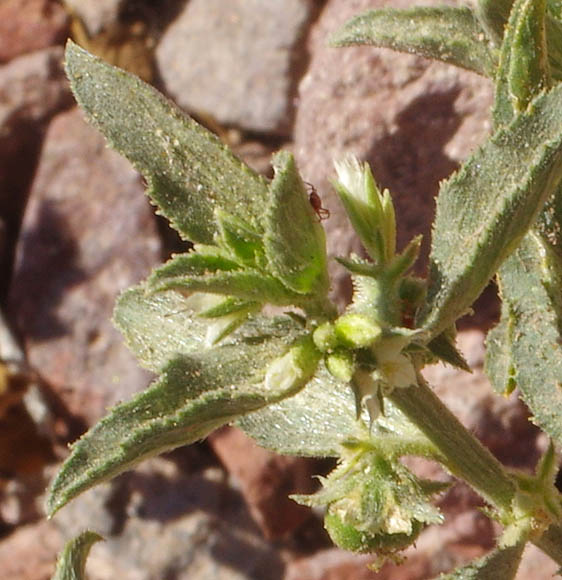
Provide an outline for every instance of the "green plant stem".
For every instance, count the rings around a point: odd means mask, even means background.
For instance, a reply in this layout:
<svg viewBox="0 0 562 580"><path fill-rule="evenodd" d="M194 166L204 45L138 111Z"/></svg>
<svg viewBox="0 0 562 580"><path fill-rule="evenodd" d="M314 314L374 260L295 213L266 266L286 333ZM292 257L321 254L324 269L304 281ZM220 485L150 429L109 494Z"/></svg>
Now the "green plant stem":
<svg viewBox="0 0 562 580"><path fill-rule="evenodd" d="M396 388L389 396L392 401L428 438L445 458L445 465L453 475L462 479L470 485L489 503L502 511L509 511L515 492L515 485L502 465L458 420L454 415L433 392L421 375L418 375L419 385L406 388Z"/></svg>

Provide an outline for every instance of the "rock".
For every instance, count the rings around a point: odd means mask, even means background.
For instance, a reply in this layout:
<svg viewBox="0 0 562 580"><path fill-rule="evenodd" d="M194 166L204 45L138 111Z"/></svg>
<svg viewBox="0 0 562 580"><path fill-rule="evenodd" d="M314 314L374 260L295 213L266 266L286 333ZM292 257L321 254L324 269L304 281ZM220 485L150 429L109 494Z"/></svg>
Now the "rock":
<svg viewBox="0 0 562 580"><path fill-rule="evenodd" d="M106 541L93 547L87 566L90 580L150 580L164 578L187 580L191 578L216 578L220 580L282 580L284 564L275 547L267 544L253 523L240 496L225 484L224 475L220 469L211 467L185 474L169 459L157 458L145 462L134 472L122 476L111 484L94 488L73 501L54 517L54 522L66 537L71 537L86 526L105 533Z"/></svg>
<svg viewBox="0 0 562 580"><path fill-rule="evenodd" d="M57 555L63 546L62 536L52 522L42 521L31 525L21 527L0 542L0 577L5 579L20 580L46 580L51 577L54 571Z"/></svg>
<svg viewBox="0 0 562 580"><path fill-rule="evenodd" d="M113 328L110 319L115 299L119 292L142 279L160 260L160 245L152 212L144 195L142 181L126 160L107 148L101 135L84 122L81 111L73 110L57 117L49 128L23 224L10 295L10 312L22 334L30 363L57 394L71 414L91 424L105 414L107 408L146 386L149 378L126 348L119 333Z"/></svg>
<svg viewBox="0 0 562 580"><path fill-rule="evenodd" d="M235 428L225 428L212 434L209 438L210 444L221 461L230 474L239 485L250 512L266 537L271 538L281 537L293 531L312 515L308 508L298 504L288 497L293 493L313 493L317 486L313 477L317 472L314 462L303 458L281 456L260 447L240 430Z"/></svg>
<svg viewBox="0 0 562 580"><path fill-rule="evenodd" d="M65 0L65 3L72 12L81 20L90 36L94 36L98 34L102 31L110 28L118 23L119 17L119 13L124 3L124 0L96 0L96 3L89 0Z"/></svg>
<svg viewBox="0 0 562 580"><path fill-rule="evenodd" d="M390 4L383 0L328 0L309 37L310 65L299 86L294 136L296 157L304 179L314 184L332 216L324 224L328 232L329 255L347 255L351 252L362 253L361 247L328 180L333 176L332 161L351 154L370 162L379 186L390 188L396 208L398 225L398 248L403 247L415 234L424 233L422 255L427 258L430 238L429 229L433 214L434 198L440 181L451 173L472 148L481 142L490 127L488 118L491 99L491 83L469 72L418 57L370 47L350 47L334 49L328 45L329 35L339 29L350 17L366 10ZM334 266L334 293L342 305L349 300L351 291L347 275L341 267ZM398 8L411 6L410 0L394 0L391 5ZM418 267L425 267L423 259Z"/></svg>
<svg viewBox="0 0 562 580"><path fill-rule="evenodd" d="M69 17L60 3L53 0L1 0L0 5L0 63L6 62L18 56L58 44L62 44L68 35Z"/></svg>
<svg viewBox="0 0 562 580"><path fill-rule="evenodd" d="M560 566L558 565L539 549L530 543L525 549L521 563L516 576L514 580L553 580L559 572Z"/></svg>
<svg viewBox="0 0 562 580"><path fill-rule="evenodd" d="M263 0L233 0L227 3L220 0L190 0L176 20L165 32L156 50L157 65L166 90L181 108L213 116L219 123L237 126L247 130L287 135L290 130L293 111L292 102L303 55L300 45L307 25L315 11L313 3L305 0L286 0L280 3Z"/></svg>
<svg viewBox="0 0 562 580"><path fill-rule="evenodd" d="M0 262L0 268L4 274L0 287L0 295L5 296L11 267L11 261L23 210L34 171L46 126L54 115L72 104L72 97L62 68L63 52L62 47L54 47L15 58L9 63L0 67Z"/></svg>

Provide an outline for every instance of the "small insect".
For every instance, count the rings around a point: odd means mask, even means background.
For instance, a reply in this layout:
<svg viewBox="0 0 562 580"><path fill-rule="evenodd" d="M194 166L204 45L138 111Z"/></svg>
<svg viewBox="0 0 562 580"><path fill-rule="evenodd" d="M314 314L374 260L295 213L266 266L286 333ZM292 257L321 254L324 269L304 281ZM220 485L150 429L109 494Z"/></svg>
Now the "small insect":
<svg viewBox="0 0 562 580"><path fill-rule="evenodd" d="M322 200L318 194L316 189L312 184L308 182L304 182L308 189L309 200L310 204L317 215L320 221L324 221L330 217L330 211L322 206Z"/></svg>

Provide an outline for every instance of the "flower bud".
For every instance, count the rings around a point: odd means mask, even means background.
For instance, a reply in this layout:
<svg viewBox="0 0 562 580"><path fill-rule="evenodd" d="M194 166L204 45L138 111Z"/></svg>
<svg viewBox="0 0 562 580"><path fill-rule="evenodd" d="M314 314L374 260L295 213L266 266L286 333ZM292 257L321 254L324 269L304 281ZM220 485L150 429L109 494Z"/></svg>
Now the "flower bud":
<svg viewBox="0 0 562 580"><path fill-rule="evenodd" d="M304 387L311 379L314 376L321 354L314 344L311 337L308 336L296 342L283 356L274 360L267 369L264 381L265 388L270 391L283 393L290 392L296 392Z"/></svg>
<svg viewBox="0 0 562 580"><path fill-rule="evenodd" d="M340 343L344 346L352 348L364 348L370 346L374 343L381 337L382 331L381 327L373 320L369 317L363 314L353 313L343 315L335 321L335 332Z"/></svg>
<svg viewBox="0 0 562 580"><path fill-rule="evenodd" d="M336 378L345 382L350 382L353 376L354 370L354 363L353 354L347 350L338 350L338 351L328 354L325 359L328 371Z"/></svg>
<svg viewBox="0 0 562 580"><path fill-rule="evenodd" d="M368 163L361 164L354 156L334 164L338 178L334 186L347 212L352 223L369 255L379 264L388 264L394 256L396 245L396 227L394 209L388 190L381 194L376 185Z"/></svg>

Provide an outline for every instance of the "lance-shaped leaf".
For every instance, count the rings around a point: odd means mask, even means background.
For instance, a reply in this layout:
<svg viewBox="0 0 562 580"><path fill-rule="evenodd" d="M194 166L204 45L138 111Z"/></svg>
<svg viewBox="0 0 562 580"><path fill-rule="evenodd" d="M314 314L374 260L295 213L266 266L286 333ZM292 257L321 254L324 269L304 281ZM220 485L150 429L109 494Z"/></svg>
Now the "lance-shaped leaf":
<svg viewBox="0 0 562 580"><path fill-rule="evenodd" d="M562 414L562 347L560 343L560 324L562 312L559 293L562 282L562 259L554 254L537 234L529 234L523 241L515 253L507 260L500 270L500 283L502 298L509 306L510 312L509 323L512 327L510 341L503 344L503 349L507 351L514 369L514 379L524 400L533 414L532 420L550 435L558 443L562 443L562 424L559 419Z"/></svg>
<svg viewBox="0 0 562 580"><path fill-rule="evenodd" d="M490 380L492 386L495 391L500 394L509 395L517 386L515 379L516 372L512 354L512 344L514 329L514 316L510 305L504 300L502 306L500 320L496 326L488 332L486 339L486 350L485 371ZM510 257L506 262L510 261Z"/></svg>
<svg viewBox="0 0 562 580"><path fill-rule="evenodd" d="M532 100L551 85L550 70L548 58L545 20L546 16L546 0L516 0L513 5L501 51L500 62L496 78L496 89L493 115L496 128L506 125L512 120L516 113L525 109Z"/></svg>
<svg viewBox="0 0 562 580"><path fill-rule="evenodd" d="M440 575L438 580L510 580L514 578L517 572L525 544L524 540L512 546L502 547L498 547L488 555L450 573Z"/></svg>
<svg viewBox="0 0 562 580"><path fill-rule="evenodd" d="M127 344L143 366L157 373L167 361L178 353L188 354L200 350L204 347L208 325L208 321L198 316L198 312L204 307L202 303L203 295L197 294L187 297L173 291L155 293L149 292L144 285L128 289L118 298L114 313L114 322L124 336Z"/></svg>
<svg viewBox="0 0 562 580"><path fill-rule="evenodd" d="M123 334L128 346L145 367L155 372L159 371L167 361L179 353L184 354L196 353L206 348L208 328L214 322L205 316L211 307L217 307L223 301L221 298L200 293L184 296L175 291L168 291L155 293L147 291L145 286L141 285L128 290L121 295L117 303L114 314L114 322ZM295 340L302 331L302 326L288 317L269 318L256 316L246 322L242 330L232 336L234 340L251 340L268 337L275 341L284 340L289 344Z"/></svg>
<svg viewBox="0 0 562 580"><path fill-rule="evenodd" d="M63 550L58 559L55 572L51 580L86 580L85 567L87 557L93 544L103 539L100 535L91 531L85 531L75 538L67 542Z"/></svg>
<svg viewBox="0 0 562 580"><path fill-rule="evenodd" d="M275 176L270 187L270 194L265 216L265 229L264 244L269 270L289 288L298 294L313 294L321 298L326 295L329 286L324 231L310 203L302 180L298 172L293 156L285 150L275 155L273 162Z"/></svg>
<svg viewBox="0 0 562 580"><path fill-rule="evenodd" d="M504 260L517 246L533 222L544 203L556 188L562 176L562 86L558 85L548 93L535 99L528 112L518 115L510 125L496 132L462 167L457 174L442 184L437 203L437 209L433 232L428 301L418 320L434 337L466 312Z"/></svg>
<svg viewBox="0 0 562 580"><path fill-rule="evenodd" d="M242 417L236 423L261 446L282 454L319 457L339 457L341 453L341 445L344 441L365 435L365 425L370 423L367 411L363 413L362 422L358 422L355 398L351 385L335 379L321 364L314 377L305 388L294 396ZM389 401L385 401L385 414L378 417L371 427L371 435L375 444L384 445L383 439L389 443L387 449L391 448L393 453L417 454L429 456L434 452L434 448L420 431Z"/></svg>
<svg viewBox="0 0 562 580"><path fill-rule="evenodd" d="M187 116L154 89L136 77L106 63L69 41L66 51L66 70L74 95L90 121L103 133L111 146L126 157L143 174L149 185L148 193L161 212L185 238L195 242L212 243L217 227L214 211L219 207L249 222L259 230L267 191L267 182L237 159L219 139Z"/></svg>
<svg viewBox="0 0 562 580"><path fill-rule="evenodd" d="M164 368L161 377L149 388L128 402L118 405L73 445L71 452L51 486L47 504L50 515L81 492L132 467L147 458L182 445L188 444L203 438L212 431L244 414L280 400L298 391L311 378L304 376L288 381L267 380L266 371L273 361L279 359L287 349L286 339L274 339L269 336L241 338L216 348L188 355L177 354Z"/></svg>
<svg viewBox="0 0 562 580"><path fill-rule="evenodd" d="M196 291L235 296L247 300L282 305L299 304L300 297L282 284L280 280L259 270L250 269L210 272L199 275L192 275L174 276L175 272L181 270L185 262L184 255L178 255L163 266L154 270L149 280L149 287L155 292L164 290L175 289L181 291Z"/></svg>
<svg viewBox="0 0 562 580"><path fill-rule="evenodd" d="M367 12L351 19L331 40L332 44L339 46L366 44L388 48L398 51L418 54L422 56L439 60L473 71L486 76L493 77L497 59L496 51L492 47L484 30L470 9L466 7L441 7L417 7L403 10L386 8Z"/></svg>
<svg viewBox="0 0 562 580"><path fill-rule="evenodd" d="M249 266L255 266L264 262L263 256L264 252L262 240L260 235L257 231L252 229L246 222L218 208L216 212L216 217L219 229L219 234L217 243L225 247L241 264Z"/></svg>

